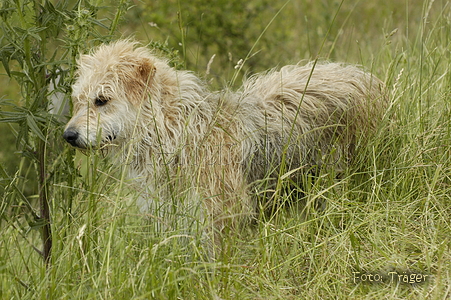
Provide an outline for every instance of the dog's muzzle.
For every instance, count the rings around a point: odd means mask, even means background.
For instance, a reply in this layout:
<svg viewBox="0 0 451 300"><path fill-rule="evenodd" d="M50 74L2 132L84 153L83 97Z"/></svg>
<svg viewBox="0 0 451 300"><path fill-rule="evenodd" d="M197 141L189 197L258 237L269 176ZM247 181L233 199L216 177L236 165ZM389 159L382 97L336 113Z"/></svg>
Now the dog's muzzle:
<svg viewBox="0 0 451 300"><path fill-rule="evenodd" d="M63 138L70 144L75 147L80 147L79 143L77 142L79 139L79 133L75 130L68 128L70 129L65 130L65 131L63 134Z"/></svg>
<svg viewBox="0 0 451 300"><path fill-rule="evenodd" d="M82 138L77 130L73 128L67 128L63 134L63 138L70 144L75 147L82 149L86 149L88 147L86 141ZM116 133L112 133L102 140L100 146L105 146L103 145L111 144L117 137ZM89 143L90 147L95 148L97 148L96 147L95 143Z"/></svg>

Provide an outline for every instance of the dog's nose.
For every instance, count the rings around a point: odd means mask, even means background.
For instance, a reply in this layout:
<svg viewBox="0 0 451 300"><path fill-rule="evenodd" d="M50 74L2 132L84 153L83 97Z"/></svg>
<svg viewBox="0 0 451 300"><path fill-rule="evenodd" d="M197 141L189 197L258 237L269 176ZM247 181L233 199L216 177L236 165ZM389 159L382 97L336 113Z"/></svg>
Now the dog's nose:
<svg viewBox="0 0 451 300"><path fill-rule="evenodd" d="M77 146L77 142L76 142L79 136L79 134L77 131L70 129L68 129L64 132L63 137L64 139L73 146Z"/></svg>

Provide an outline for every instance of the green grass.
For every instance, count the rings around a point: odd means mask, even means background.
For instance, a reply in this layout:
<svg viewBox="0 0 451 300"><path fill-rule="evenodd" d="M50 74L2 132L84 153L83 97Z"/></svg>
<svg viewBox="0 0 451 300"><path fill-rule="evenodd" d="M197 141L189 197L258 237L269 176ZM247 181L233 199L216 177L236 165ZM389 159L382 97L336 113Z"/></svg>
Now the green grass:
<svg viewBox="0 0 451 300"><path fill-rule="evenodd" d="M50 164L65 165L52 174L51 201L53 253L49 270L33 247L41 248L40 224L32 218L14 189L26 190L33 175L23 176L30 167L23 163L8 171L9 177L3 177L0 185L5 191L0 209L0 299L447 299L451 293L451 151L451 93L450 10L448 2L438 1L432 3L393 1L388 4L376 3L344 2L332 27L330 23L340 4L334 1L318 2L291 1L270 27L255 49L261 51L250 59L249 65L256 70L286 62L315 57L323 41L322 55L334 60L360 63L386 81L391 104L383 124L347 172L338 178L322 173L320 178L305 187L305 205L285 207L272 216L261 216L255 224L225 238L222 253L213 260L207 258L209 248L197 238L180 238L180 232L161 232L135 206L136 194L128 181L123 179L121 166L111 165L100 156L76 155L74 165L65 166L67 157L73 158L71 150L63 145L49 157ZM406 284L385 277L383 283L353 282L356 271L367 274L412 273L428 275L426 283ZM186 41L187 61L202 74L217 44L204 49L188 31ZM237 58L229 66L225 66L219 83L232 78ZM168 22L159 24L157 38L177 30ZM2 163L11 160L10 149L0 145ZM145 27L137 35L141 38L155 34L157 29ZM139 22L122 25L122 31L140 28ZM36 197L27 193L27 200L36 208ZM142 24L153 21L145 14L139 16ZM248 48L240 51L249 51L256 40L247 40ZM274 16L277 10L267 11L261 13ZM317 209L317 202L325 203L324 209ZM290 197L281 193L281 203ZM251 33L258 37L262 30ZM61 133L61 126L53 129ZM324 36L330 26L330 35Z"/></svg>

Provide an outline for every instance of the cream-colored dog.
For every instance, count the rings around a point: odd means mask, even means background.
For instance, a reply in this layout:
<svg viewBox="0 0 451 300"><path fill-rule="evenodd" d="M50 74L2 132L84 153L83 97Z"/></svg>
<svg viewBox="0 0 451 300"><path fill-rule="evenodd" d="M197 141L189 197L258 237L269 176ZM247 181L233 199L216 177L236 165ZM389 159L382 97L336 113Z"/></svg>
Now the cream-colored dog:
<svg viewBox="0 0 451 300"><path fill-rule="evenodd" d="M147 49L129 41L119 41L108 45L101 46L88 55L82 55L78 62L78 77L73 87L73 115L64 132L65 141L78 148L100 148L121 160L141 188L141 208L157 216L158 221L172 227L170 219L190 218L205 221L219 232L230 221L252 216L257 208L255 193L274 189L274 183L283 178L294 178L305 169L327 165L341 170L353 154L353 146L360 137L372 132L380 119L385 105L382 81L356 67L333 63L321 64L293 65L251 77L237 92L225 91L211 93L200 79L190 72L175 70Z"/></svg>

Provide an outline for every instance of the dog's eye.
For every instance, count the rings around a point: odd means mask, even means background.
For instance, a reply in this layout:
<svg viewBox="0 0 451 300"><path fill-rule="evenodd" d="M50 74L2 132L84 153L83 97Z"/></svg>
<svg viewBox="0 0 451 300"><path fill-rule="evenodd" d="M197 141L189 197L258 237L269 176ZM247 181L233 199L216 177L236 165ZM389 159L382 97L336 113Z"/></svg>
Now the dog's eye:
<svg viewBox="0 0 451 300"><path fill-rule="evenodd" d="M99 96L95 98L95 103L94 101L95 106L102 106L108 103L109 99L103 96L99 95Z"/></svg>

